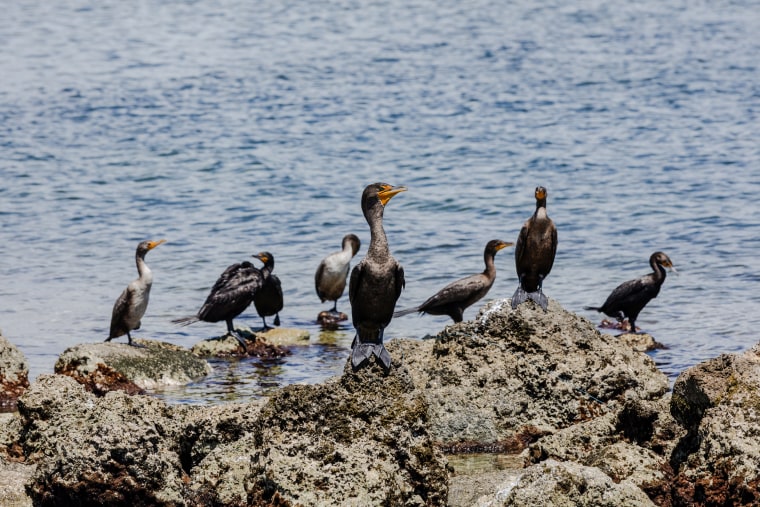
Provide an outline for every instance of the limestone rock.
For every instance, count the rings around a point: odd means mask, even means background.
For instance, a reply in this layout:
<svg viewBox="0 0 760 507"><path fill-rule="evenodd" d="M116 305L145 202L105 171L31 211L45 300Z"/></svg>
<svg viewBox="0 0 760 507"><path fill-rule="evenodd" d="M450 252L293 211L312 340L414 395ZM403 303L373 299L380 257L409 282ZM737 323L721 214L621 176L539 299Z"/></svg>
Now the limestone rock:
<svg viewBox="0 0 760 507"><path fill-rule="evenodd" d="M32 499L28 496L25 490L25 486L30 481L36 467L19 463L9 462L0 456L0 505L7 507L33 507Z"/></svg>
<svg viewBox="0 0 760 507"><path fill-rule="evenodd" d="M239 326L234 329L246 342L247 347L245 352L236 338L229 334L204 340L193 345L191 351L198 356L205 357L227 358L232 357L244 357L277 358L290 354L287 349L275 343L271 343L265 339L260 338L258 334L246 326ZM290 333L291 340L293 336L303 337L302 332ZM308 340L308 331L306 336Z"/></svg>
<svg viewBox="0 0 760 507"><path fill-rule="evenodd" d="M385 377L380 366L374 365L353 373L348 366L342 377L317 385L293 385L276 392L264 406L252 432L231 443L217 446L193 471L195 492L208 503L230 505L247 504L337 505L352 506L393 505L446 505L447 475L444 458L434 446L427 429L428 419L427 406L420 390L415 388L407 371L395 361L391 372Z"/></svg>
<svg viewBox="0 0 760 507"><path fill-rule="evenodd" d="M210 373L211 369L207 362L181 347L168 343L139 339L134 341L145 347L136 347L120 343L105 342L81 344L66 350L61 355L55 365L55 372L70 376L87 387L91 391L100 394L117 389L134 394L143 390L171 386L184 385L197 380Z"/></svg>
<svg viewBox="0 0 760 507"><path fill-rule="evenodd" d="M392 340L388 347L393 357L402 357L416 385L425 395L430 407L431 430L435 439L447 449L488 448L505 452L517 452L543 435L616 411L626 399L658 399L668 390L667 377L657 370L651 358L621 345L614 337L599 332L588 320L566 311L552 299L546 312L529 302L512 311L508 299L489 304L475 320L447 326L434 340Z"/></svg>
<svg viewBox="0 0 760 507"><path fill-rule="evenodd" d="M0 409L7 410L14 410L19 396L29 387L28 374L28 365L25 358L19 349L4 337L0 331Z"/></svg>
<svg viewBox="0 0 760 507"><path fill-rule="evenodd" d="M651 507L655 505L640 489L626 482L616 483L599 469L570 462L559 462L551 459L525 469L521 475L504 483L496 495L480 498L476 504L480 507L533 507L537 506L610 507Z"/></svg>
<svg viewBox="0 0 760 507"><path fill-rule="evenodd" d="M144 505L177 506L185 504L182 495L184 484L178 441L183 418L173 417L173 411L159 400L145 396L131 396L119 391L110 392L103 397L96 397L69 377L60 375L42 375L19 401L19 411L24 428L22 445L28 461L37 465L28 490L36 505Z"/></svg>
<svg viewBox="0 0 760 507"><path fill-rule="evenodd" d="M674 385L671 406L672 415L688 430L688 434L681 439L673 453L672 464L677 475L674 481L663 485L672 487L671 496L681 500L672 505L724 505L747 506L760 504L760 343L750 350L740 354L725 354L688 369L679 376Z"/></svg>

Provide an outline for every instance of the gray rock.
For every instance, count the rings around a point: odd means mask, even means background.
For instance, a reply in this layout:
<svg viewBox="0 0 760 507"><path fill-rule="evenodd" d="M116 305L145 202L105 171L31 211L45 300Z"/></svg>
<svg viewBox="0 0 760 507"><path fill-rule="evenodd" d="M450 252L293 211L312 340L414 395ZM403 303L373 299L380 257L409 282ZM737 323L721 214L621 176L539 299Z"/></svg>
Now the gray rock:
<svg viewBox="0 0 760 507"><path fill-rule="evenodd" d="M117 388L132 393L147 389L183 385L198 380L211 372L211 367L207 362L184 348L168 343L139 339L134 341L146 347L136 347L120 343L105 342L81 344L64 351L55 364L55 372L70 376L88 387L92 391L100 394Z"/></svg>
<svg viewBox="0 0 760 507"><path fill-rule="evenodd" d="M206 503L230 505L283 502L287 504L364 506L381 505L445 505L447 493L447 475L444 458L434 446L427 428L428 409L421 392L415 388L408 373L397 361L386 377L379 366L373 365L354 373L348 366L342 377L314 386L289 386L275 393L263 407L252 432L235 441L217 446L193 470L193 489Z"/></svg>
<svg viewBox="0 0 760 507"><path fill-rule="evenodd" d="M676 475L675 479L662 485L665 494L682 499L684 503L694 502L703 505L722 505L747 506L760 504L760 343L750 350L740 354L726 354L688 369L679 376L674 385L671 406L673 417L689 431L679 442L672 454L672 462Z"/></svg>
<svg viewBox="0 0 760 507"><path fill-rule="evenodd" d="M237 339L228 333L224 335L203 340L192 346L191 351L199 357L210 357L223 358L252 356L250 357L273 358L282 357L289 354L288 350L279 344L270 342L263 337L267 333L255 332L246 326L238 326L234 329L246 342L247 347L244 351ZM282 333L283 337L288 337L292 340L299 340L303 338L303 332L296 330L288 330L290 333ZM306 331L306 341L310 335Z"/></svg>
<svg viewBox="0 0 760 507"><path fill-rule="evenodd" d="M474 321L447 326L434 340L392 340L388 347L394 357L401 357L416 385L422 389L430 406L431 431L444 448L454 450L473 448L517 452L543 435L618 410L626 399L658 399L668 390L667 377L657 370L651 358L622 345L614 337L598 332L590 321L566 311L552 299L546 313L530 302L512 310L507 299L489 304Z"/></svg>
<svg viewBox="0 0 760 507"><path fill-rule="evenodd" d="M30 480L35 470L34 466L17 463L9 462L0 456L0 504L4 507L32 507L33 503L31 498L26 494L25 487Z"/></svg>
<svg viewBox="0 0 760 507"><path fill-rule="evenodd" d="M180 456L179 437L183 417L174 417L174 412L159 400L145 396L131 396L119 391L110 392L103 397L96 397L69 377L60 375L42 375L19 401L19 411L24 427L22 445L28 462L38 465L27 488L36 505L144 505L177 506L186 505L183 498L184 478Z"/></svg>
<svg viewBox="0 0 760 507"><path fill-rule="evenodd" d="M479 507L558 507L562 506L573 507L651 507L655 505L638 487L626 482L616 483L599 469L570 462L560 462L553 460L548 460L525 469L519 477L510 479L502 485L499 492L491 496L481 497L475 505Z"/></svg>
<svg viewBox="0 0 760 507"><path fill-rule="evenodd" d="M5 338L0 331L0 409L7 410L14 410L19 396L29 387L28 374L28 364L25 358L19 349Z"/></svg>

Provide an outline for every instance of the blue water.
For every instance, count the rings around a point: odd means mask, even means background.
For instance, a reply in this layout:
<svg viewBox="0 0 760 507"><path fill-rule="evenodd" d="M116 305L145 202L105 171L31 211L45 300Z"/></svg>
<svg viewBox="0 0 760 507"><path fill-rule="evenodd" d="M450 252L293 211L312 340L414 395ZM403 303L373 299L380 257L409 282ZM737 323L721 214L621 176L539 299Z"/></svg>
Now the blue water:
<svg viewBox="0 0 760 507"><path fill-rule="evenodd" d="M156 278L148 312L135 335L188 345L223 332L223 323L177 328L169 320L195 312L222 269L263 249L273 252L286 297L282 326L308 328L315 343L272 365L252 360L215 363L215 374L197 385L165 395L172 400L211 402L257 396L285 383L319 381L342 370L352 336L350 325L336 335L322 335L313 320L323 308L313 289L313 275L320 258L338 248L343 234L355 232L367 246L370 237L358 204L363 186L377 180L409 186L385 209L386 228L394 255L405 266L407 285L398 306L418 304L447 282L482 269L482 248L493 237L513 241L534 206L533 188L541 183L549 189L548 209L559 230L559 250L544 291L568 309L599 321L601 316L581 308L600 303L619 282L649 272L648 257L654 250L665 250L679 270L639 317L638 325L669 347L652 355L671 380L687 367L722 353L744 350L758 342L760 287L760 121L760 4L750 1L532 2L386 0L371 2L239 1L67 1L4 3L0 26L0 329L28 357L32 377L51 371L58 355L70 345L106 338L113 301L135 274L133 254L139 240L165 238L169 241L147 255ZM410 316L392 321L385 337L419 337L442 330L448 318ZM517 283L511 248L497 255L498 278L487 299L510 297ZM256 327L260 321L250 310L239 322ZM350 310L345 295L338 309Z"/></svg>

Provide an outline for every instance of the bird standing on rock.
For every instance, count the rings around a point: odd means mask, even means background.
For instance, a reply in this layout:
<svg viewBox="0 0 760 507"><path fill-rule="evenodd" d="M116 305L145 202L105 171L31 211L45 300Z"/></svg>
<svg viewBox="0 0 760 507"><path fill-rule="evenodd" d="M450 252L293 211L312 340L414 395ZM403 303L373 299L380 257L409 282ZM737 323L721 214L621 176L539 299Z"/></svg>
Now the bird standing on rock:
<svg viewBox="0 0 760 507"><path fill-rule="evenodd" d="M498 240L490 240L484 250L484 259L486 267L482 273L474 274L451 283L446 286L419 306L395 312L393 317L398 317L416 312L434 315L448 315L456 322L462 322L464 310L485 296L493 285L496 275L494 260L495 254L501 249L514 244Z"/></svg>
<svg viewBox="0 0 760 507"><path fill-rule="evenodd" d="M513 309L529 299L540 305L545 312L549 301L542 291L543 281L552 269L557 247L557 231L553 221L547 216L546 205L547 190L540 186L535 189L536 209L534 213L524 224L517 239L515 250L515 262L519 285L512 298L511 305Z"/></svg>
<svg viewBox="0 0 760 507"><path fill-rule="evenodd" d="M188 325L198 321L213 322L226 321L228 334L236 338L245 351L248 347L244 338L234 329L233 319L242 313L253 301L256 292L260 290L272 272L267 266L267 252L262 252L252 256L264 262L264 266L260 271L252 263L247 261L230 265L220 276L215 283L203 305L196 315L173 320L172 322L183 325Z"/></svg>
<svg viewBox="0 0 760 507"><path fill-rule="evenodd" d="M388 372L391 365L391 358L383 344L384 329L391 321L397 300L405 284L403 268L391 255L383 225L383 216L384 208L393 196L407 189L402 186L395 186L385 183L374 183L366 187L363 192L361 202L362 211L369 226L371 238L367 253L360 263L353 268L349 284L349 297L352 309L352 319L356 332L352 346L351 359L352 367L356 370L374 354Z"/></svg>
<svg viewBox="0 0 760 507"><path fill-rule="evenodd" d="M167 240L162 239L158 241L144 241L138 244L135 257L139 277L128 285L117 299L113 308L109 335L105 342L127 334L129 345L138 346L132 342L130 331L139 329L141 325L141 320L145 313L148 303L153 280L152 272L144 260L146 253Z"/></svg>
<svg viewBox="0 0 760 507"><path fill-rule="evenodd" d="M266 322L266 316L275 316L274 325L279 327L280 323L279 312L284 307L283 298L283 293L279 277L272 273L274 266L274 258L272 254L268 252L261 252L258 258L264 262L261 272L269 271L269 276L265 276L265 281L262 287L255 293L253 302L258 314L263 318L263 330L272 329Z"/></svg>
<svg viewBox="0 0 760 507"><path fill-rule="evenodd" d="M344 291L349 271L351 259L357 254L361 244L359 238L353 234L348 234L343 237L341 250L332 253L325 257L320 263L315 274L315 285L316 291L322 303L329 300L334 302L333 308L329 311L337 315L337 301L342 295Z"/></svg>
<svg viewBox="0 0 760 507"><path fill-rule="evenodd" d="M642 277L624 282L614 289L601 307L585 307L586 310L596 310L616 319L621 323L627 316L630 326L631 332L636 333L635 322L640 312L651 300L657 296L666 277L666 268L676 271L671 259L663 252L658 251L652 254L649 261L653 272Z"/></svg>

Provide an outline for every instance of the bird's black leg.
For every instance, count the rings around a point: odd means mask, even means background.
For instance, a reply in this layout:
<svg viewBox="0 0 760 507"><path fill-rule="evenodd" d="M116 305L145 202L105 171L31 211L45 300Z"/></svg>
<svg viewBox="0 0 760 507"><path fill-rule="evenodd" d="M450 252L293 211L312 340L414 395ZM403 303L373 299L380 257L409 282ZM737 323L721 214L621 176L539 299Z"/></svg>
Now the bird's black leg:
<svg viewBox="0 0 760 507"><path fill-rule="evenodd" d="M244 351L247 351L247 345L244 339L239 333L235 331L233 326L232 319L226 320L228 333L236 339L242 347Z"/></svg>
<svg viewBox="0 0 760 507"><path fill-rule="evenodd" d="M339 313L337 311L337 300L335 300L334 303L333 308L329 311L334 314L335 314Z"/></svg>
<svg viewBox="0 0 760 507"><path fill-rule="evenodd" d="M139 348L147 348L145 345L136 343L133 342L130 334L128 330L127 334L128 338L128 345Z"/></svg>

